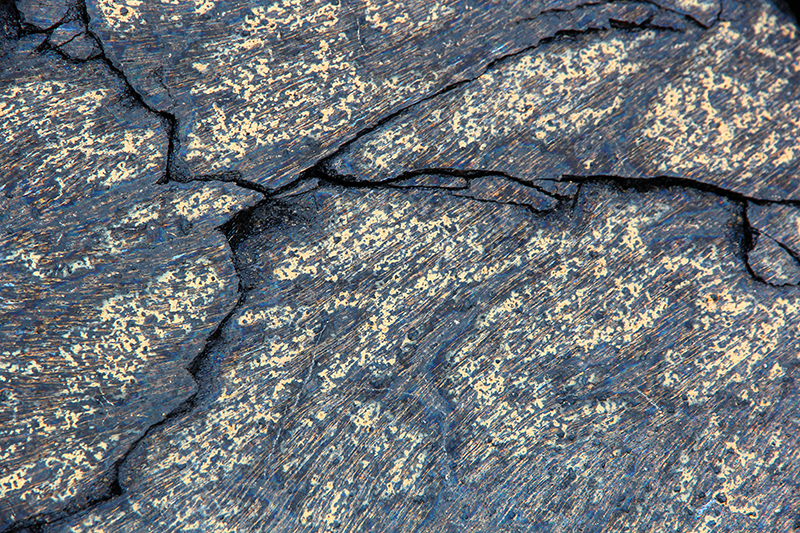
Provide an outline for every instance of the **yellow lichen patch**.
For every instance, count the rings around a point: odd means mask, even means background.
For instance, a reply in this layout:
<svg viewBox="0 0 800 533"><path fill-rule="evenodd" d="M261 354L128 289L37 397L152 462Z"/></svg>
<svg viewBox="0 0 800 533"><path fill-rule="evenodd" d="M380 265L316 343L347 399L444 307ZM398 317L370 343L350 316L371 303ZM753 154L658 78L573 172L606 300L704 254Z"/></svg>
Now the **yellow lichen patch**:
<svg viewBox="0 0 800 533"><path fill-rule="evenodd" d="M681 13L687 14L705 26L711 26L723 10L719 0L662 0L657 3L662 6Z"/></svg>
<svg viewBox="0 0 800 533"><path fill-rule="evenodd" d="M176 211L190 221L194 221L208 216L208 213L213 213L219 216L229 215L241 210L244 205L242 198L243 194L236 195L224 193L211 187L206 187L201 190L177 201L175 205Z"/></svg>
<svg viewBox="0 0 800 533"><path fill-rule="evenodd" d="M73 312L83 313L88 328L57 317L48 324L49 343L25 343L28 349L14 352L0 351L0 384L19 392L3 416L14 414L4 424L0 437L6 443L16 442L0 454L0 461L6 474L0 481L0 495L4 501L27 502L48 499L62 506L81 493L85 484L94 482L105 470L106 463L117 459L129 443L151 423L166 415L176 399L171 398L159 405L130 401L134 395L151 393L152 382L159 383L167 375L172 392L181 396L191 392L192 380L181 367L187 363L169 355L181 341L191 339L213 316L218 317L221 311L217 308L229 282L230 267L218 267L196 250L197 243L187 243L187 262L166 264L173 269L128 291L106 291L114 294L81 309L73 305ZM50 406L48 398L60 397L59 406ZM16 504L18 512L27 513L27 507ZM53 303L60 302L57 295L50 298ZM48 384L40 390L33 384Z"/></svg>
<svg viewBox="0 0 800 533"><path fill-rule="evenodd" d="M380 129L359 146L358 157L367 166L385 170L398 167L397 159L419 154L421 159L438 150L435 146L441 138L457 139L458 147L471 154L477 154L485 150L487 140L508 136L524 127L526 134L540 140L583 134L594 129L611 115L622 110L624 99L619 96L605 100L591 99L593 91L602 87L612 77L621 84L641 69L635 57L638 50L651 44L656 38L654 33L644 32L631 39L614 38L579 48L560 48L552 54L529 53L503 66L498 72L484 74L456 95L442 98L438 111L432 111L418 123ZM435 131L425 131L424 137L418 131L426 127Z"/></svg>
<svg viewBox="0 0 800 533"><path fill-rule="evenodd" d="M329 186L295 198L295 209L319 209L296 234L284 227L245 239L239 251L262 250L255 263L264 280L222 334L231 340L218 351L220 391L188 422L169 426L149 443L143 474L129 490L136 495L137 512L110 516L116 525L133 528L151 520L163 529L203 524L210 506L245 529L255 529L266 511L273 513L270 528L357 529L391 522L402 531L418 530L434 499L462 487L477 487L471 501L477 506L514 503L519 514L530 517L550 501L560 501L568 479L574 504L558 516L571 521L590 505L606 509L624 499L606 497L621 487L638 494L638 479L652 480L656 504L639 507L633 523L681 525L681 515L660 515L668 505L705 506L696 495L699 487L714 483L727 494L726 521L763 517L767 496L752 497L744 490L747 478L763 479L768 465L786 461L786 436L780 427L751 431L746 420L727 417L726 392L753 409L772 409L768 390L782 368L797 357L793 343L800 301L793 290L764 290L748 278L728 229L737 216L728 202L710 195L672 189L642 194L586 185L576 208L583 218L575 224L571 214L538 217L519 207L477 202L430 191L346 190ZM727 457L717 471L702 467L719 456ZM595 268L602 260L608 272L599 276ZM428 531L442 530L442 524L433 519ZM262 481L278 478L286 489ZM476 511L475 523L491 520ZM255 494L245 505L238 494Z"/></svg>
<svg viewBox="0 0 800 533"><path fill-rule="evenodd" d="M159 421L192 393L196 385L185 369L202 348L206 338L235 303L235 275L225 238L211 230L229 218L232 210L256 202L259 195L228 185L207 185L239 200L237 205L215 203L213 194L207 205L190 205L204 215L192 224L181 224L173 199L202 190L205 184L155 185L166 165L167 136L160 118L134 102L117 76L101 61L77 64L11 47L2 60L15 71L0 88L0 129L6 142L0 156L5 234L0 239L0 380L0 513L5 521L23 521L60 512L105 486L110 469L151 425Z"/></svg>
<svg viewBox="0 0 800 533"><path fill-rule="evenodd" d="M143 2L140 0L127 0L124 2L114 2L103 0L95 3L103 14L106 20L111 21L117 29L126 27L131 28L138 20L140 16L140 8Z"/></svg>
<svg viewBox="0 0 800 533"><path fill-rule="evenodd" d="M111 73L104 73L102 67L94 67L88 75L69 70L59 73L62 79L48 80L18 78L9 84L4 84L0 94L0 126L12 140L2 155L5 168L25 168L28 180L54 180L58 193L47 203L47 208L84 199L87 190L131 182L162 171L165 163L167 142L166 135L156 117L141 113L142 123L133 129L113 115L113 108L118 105L119 93L113 85L88 91L85 84L96 84ZM39 149L36 155L30 153L25 139L32 133L52 140ZM43 191L27 191L28 195L41 194Z"/></svg>
<svg viewBox="0 0 800 533"><path fill-rule="evenodd" d="M796 78L800 68L795 26L765 1L749 4L737 21L719 21L705 31L688 31L685 35L667 34L657 30L601 34L554 42L501 62L472 82L419 105L360 138L330 164L339 172L368 181L387 179L409 171L441 167L500 172L527 179L558 178L564 174L617 175L646 178L668 175L709 183L749 196L779 200L800 194L793 171L800 154L792 140L800 133L800 109ZM665 2L680 12L692 13L703 23L711 24L720 10L716 2Z"/></svg>
<svg viewBox="0 0 800 533"><path fill-rule="evenodd" d="M122 70L147 103L161 110L175 112L181 127L176 133L181 140L176 155L195 174L206 175L234 171L269 188L279 188L368 125L465 78L476 76L494 59L509 56L563 30L607 26L610 20L640 19L643 14L657 12L656 7L639 5L576 4L568 0L554 4L501 2L496 10L465 8L455 0L419 1L371 0L355 3L275 0L257 5L234 6L208 0L129 2L123 6L102 0L86 5L94 28L105 45L104 51ZM626 102L623 96L590 105L558 101L548 113L530 107L534 102L507 96L522 94L518 85L497 99L498 112L515 115L509 119L517 122L525 117L536 123L535 135L554 135L560 122L568 122L571 131L583 132L620 111ZM582 71L596 77L620 75L623 81L637 65L635 61L617 60L614 54L626 55L616 42L608 42L586 52L587 61L570 58L566 69L545 69L545 76L552 73L554 82L578 95ZM459 143L462 147L484 149L488 145L478 138L488 132L499 133L476 116L477 99L471 112L441 118L468 133ZM429 143L427 137L399 134L402 145L420 153ZM554 122L545 116L558 110ZM381 153L372 157L381 165ZM556 95L544 96L554 103Z"/></svg>
<svg viewBox="0 0 800 533"><path fill-rule="evenodd" d="M743 32L735 29L730 22L720 22L693 52L692 67L677 80L666 85L643 118L643 138L636 142L652 160L657 171L695 177L701 174L725 177L730 186L750 190L759 188L754 178L788 167L800 154L784 141L800 129L800 109L794 96L793 65L796 45L777 22L775 14L764 4L759 4L754 15L755 23L751 31ZM764 60L745 68L737 66L737 60L762 55Z"/></svg>

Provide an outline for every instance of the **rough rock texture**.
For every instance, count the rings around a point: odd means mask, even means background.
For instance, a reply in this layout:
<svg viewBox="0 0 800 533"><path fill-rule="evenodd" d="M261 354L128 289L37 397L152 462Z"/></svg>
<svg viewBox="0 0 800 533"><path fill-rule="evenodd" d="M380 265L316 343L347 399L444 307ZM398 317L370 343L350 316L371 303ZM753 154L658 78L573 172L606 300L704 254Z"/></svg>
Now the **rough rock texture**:
<svg viewBox="0 0 800 533"><path fill-rule="evenodd" d="M800 209L797 205L777 204L758 204L750 203L748 207L748 217L750 224L754 230L762 234L766 234L777 240L796 254L800 254Z"/></svg>
<svg viewBox="0 0 800 533"><path fill-rule="evenodd" d="M749 203L747 214L755 239L754 249L748 254L749 263L755 274L770 283L779 285L800 283L800 210L797 206L782 204L761 204Z"/></svg>
<svg viewBox="0 0 800 533"><path fill-rule="evenodd" d="M69 12L70 6L73 2L69 0L16 0L15 4L20 17L20 21L24 24L32 26L37 29L44 30L52 28L64 19Z"/></svg>
<svg viewBox="0 0 800 533"><path fill-rule="evenodd" d="M0 532L494 531L792 531L800 527L800 457L797 376L800 347L800 212L798 208L800 30L786 9L761 0L541 1L484 0L427 2L255 0L49 1L0 1Z"/></svg>
<svg viewBox="0 0 800 533"><path fill-rule="evenodd" d="M748 263L755 275L764 281L773 285L795 285L800 283L800 261L793 251L772 238L767 234L756 235L754 248L748 254Z"/></svg>
<svg viewBox="0 0 800 533"><path fill-rule="evenodd" d="M794 288L770 288L750 278L741 260L741 209L716 195L677 188L647 192L620 191L609 185L586 185L574 205L544 216L520 207L462 199L442 191L357 191L325 186L285 203L266 204L248 223L250 233L234 248L250 292L225 328L211 356L213 390L190 417L170 423L138 450L122 480L127 494L70 523L70 531L316 531L337 528L347 531L573 531L581 527L713 531L718 524L734 530L782 530L795 519L779 509L793 495L798 449L796 376L800 295Z"/></svg>
<svg viewBox="0 0 800 533"><path fill-rule="evenodd" d="M65 55L70 58L83 61L100 56L101 50L95 38L87 32L86 26L82 20L72 20L72 21L62 24L55 28L51 34L48 43Z"/></svg>
<svg viewBox="0 0 800 533"><path fill-rule="evenodd" d="M419 169L443 168L500 172L527 180L575 175L612 175L636 178L674 176L712 185L750 197L775 200L800 199L800 152L796 140L800 134L800 45L797 26L773 6L755 1L746 9L730 4L724 21L707 30L695 28L680 32L657 30L603 32L563 39L515 56L494 66L474 81L415 107L361 137L327 165L330 171L353 180L383 181Z"/></svg>
<svg viewBox="0 0 800 533"><path fill-rule="evenodd" d="M53 513L105 490L112 466L151 425L159 421L194 392L196 383L185 369L203 348L206 338L237 301L236 275L225 238L213 230L232 214L255 202L260 195L229 184L156 185L164 170L168 140L161 120L126 95L126 88L103 63L72 65L52 55L32 54L23 40L19 49L3 57L0 97L0 130L5 141L0 160L4 173L0 193L0 527L41 514Z"/></svg>
<svg viewBox="0 0 800 533"><path fill-rule="evenodd" d="M174 114L179 124L176 159L181 172L192 174L222 174L234 172L268 188L280 187L379 119L454 83L477 76L491 60L520 51L562 31L609 26L611 19L636 23L658 16L667 24L680 24L682 18L648 3L583 4L577 0L462 2L455 1L398 3L393 1L315 2L298 1L229 3L216 1L158 2L87 0L92 29L101 37L111 60L126 73L131 84L151 107ZM186 38L187 32L200 38Z"/></svg>

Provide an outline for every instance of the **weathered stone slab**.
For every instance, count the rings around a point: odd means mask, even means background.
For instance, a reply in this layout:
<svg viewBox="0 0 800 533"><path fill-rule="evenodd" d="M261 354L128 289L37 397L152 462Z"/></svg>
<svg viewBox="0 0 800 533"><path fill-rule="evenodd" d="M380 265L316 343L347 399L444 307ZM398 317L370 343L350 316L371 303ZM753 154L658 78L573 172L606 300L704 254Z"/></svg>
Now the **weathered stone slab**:
<svg viewBox="0 0 800 533"><path fill-rule="evenodd" d="M750 202L748 206L747 216L751 227L757 232L766 234L797 253L800 253L800 209L793 205L772 203L768 204L757 204Z"/></svg>
<svg viewBox="0 0 800 533"><path fill-rule="evenodd" d="M748 263L754 274L764 281L773 285L795 285L800 284L800 262L795 255L786 247L776 241L767 234L760 234L755 237L756 242L754 248L748 252Z"/></svg>
<svg viewBox="0 0 800 533"><path fill-rule="evenodd" d="M24 0L16 7L42 17L37 26L0 4L0 305L0 530L29 531L789 531L798 526L798 357L800 215L796 209L800 70L797 24L768 4L713 0L490 2L190 2L88 1L92 32L85 27L83 5ZM275 191L270 203L225 224L262 197L232 182ZM101 54L95 31L110 57L88 62L62 61L48 47L79 61Z"/></svg>
<svg viewBox="0 0 800 533"><path fill-rule="evenodd" d="M525 207L470 200L432 189L349 189L327 186L259 209L244 226L251 231L234 246L239 265L252 288L225 328L202 374L208 384L193 413L144 439L122 469L125 494L63 524L67 531L525 531L627 530L636 531L788 531L795 520L793 493L798 473L797 365L800 294L796 288L772 288L752 279L741 260L742 207L719 196L675 187L644 192L618 190L611 184L584 184L576 200L549 214L534 214Z"/></svg>
<svg viewBox="0 0 800 533"><path fill-rule="evenodd" d="M391 186L403 188L406 187L424 187L454 189L466 189L470 186L466 178L461 177L436 174L421 174L391 182Z"/></svg>
<svg viewBox="0 0 800 533"><path fill-rule="evenodd" d="M76 20L60 25L50 34L49 41L54 47L59 47L73 39L85 31L85 26L81 21Z"/></svg>
<svg viewBox="0 0 800 533"><path fill-rule="evenodd" d="M68 57L76 60L83 61L101 56L101 50L95 38L84 31L57 48Z"/></svg>
<svg viewBox="0 0 800 533"><path fill-rule="evenodd" d="M401 109L455 83L476 77L492 60L524 49L564 31L608 27L612 21L638 23L658 15L665 25L682 23L682 16L647 3L582 4L576 0L537 2L507 1L428 1L289 2L156 2L89 0L87 6L93 32L100 38L112 62L125 73L132 86L152 108L175 114L178 124L176 172L207 175L232 173L269 188L280 188L367 127Z"/></svg>
<svg viewBox="0 0 800 533"><path fill-rule="evenodd" d="M51 54L30 54L37 42L29 39L2 59L0 84L0 131L5 141L0 156L3 179L0 188L0 529L41 516L52 516L108 494L116 463L145 431L194 393L196 385L186 368L202 350L209 335L236 303L238 279L225 238L215 229L236 212L256 202L261 195L225 183L157 185L165 169L168 142L163 123L128 96L126 86L101 62L74 65Z"/></svg>
<svg viewBox="0 0 800 533"><path fill-rule="evenodd" d="M538 211L546 211L555 207L558 203L558 199L538 189L501 177L494 177L490 176L471 179L468 188L454 192L456 196L468 197L478 200L529 206Z"/></svg>
<svg viewBox="0 0 800 533"><path fill-rule="evenodd" d="M723 21L708 30L696 28L680 33L660 31L615 31L562 39L503 61L473 82L426 101L355 141L327 166L330 171L350 179L381 181L421 169L445 169L495 171L527 180L573 176L611 175L636 178L669 176L694 180L751 197L775 200L800 198L800 154L796 141L800 133L800 49L797 26L787 16L765 2L751 2L746 8L730 3L722 14Z"/></svg>
<svg viewBox="0 0 800 533"><path fill-rule="evenodd" d="M705 27L710 27L717 20L723 9L722 2L715 0L660 0L655 3L665 8L687 15Z"/></svg>
<svg viewBox="0 0 800 533"><path fill-rule="evenodd" d="M70 10L70 6L74 3L69 0L15 0L14 3L19 14L21 22L40 30L45 30L51 28L59 23L66 17Z"/></svg>

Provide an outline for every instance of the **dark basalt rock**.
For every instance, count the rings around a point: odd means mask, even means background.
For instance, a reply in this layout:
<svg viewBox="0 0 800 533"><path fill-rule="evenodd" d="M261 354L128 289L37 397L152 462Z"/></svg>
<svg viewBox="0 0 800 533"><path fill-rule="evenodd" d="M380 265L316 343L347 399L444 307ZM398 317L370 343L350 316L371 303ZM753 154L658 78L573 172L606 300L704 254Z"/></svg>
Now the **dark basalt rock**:
<svg viewBox="0 0 800 533"><path fill-rule="evenodd" d="M755 245L748 255L749 262L755 274L768 283L779 285L794 284L800 283L800 211L796 206L781 204L761 204L749 203L747 214L754 235Z"/></svg>
<svg viewBox="0 0 800 533"><path fill-rule="evenodd" d="M790 531L799 525L797 355L800 351L800 215L798 209L800 45L796 20L770 3L723 0L589 1L336 2L187 0L67 2L20 0L0 3L0 497L0 532L264 531Z"/></svg>
<svg viewBox="0 0 800 533"><path fill-rule="evenodd" d="M794 254L800 254L800 210L796 205L778 204L759 204L749 203L747 215L750 224L754 230L760 233L769 235L791 250Z"/></svg>
<svg viewBox="0 0 800 533"><path fill-rule="evenodd" d="M69 0L15 0L16 9L19 14L20 21L24 24L31 26L39 30L47 30L59 24L69 13L72 2Z"/></svg>
<svg viewBox="0 0 800 533"><path fill-rule="evenodd" d="M772 238L767 234L761 234L756 237L756 243L753 249L748 254L748 262L754 274L767 283L774 285L797 285L800 281L800 261L795 253Z"/></svg>
<svg viewBox="0 0 800 533"><path fill-rule="evenodd" d="M563 31L608 27L612 20L638 22L655 16L677 23L683 18L647 3L586 4L573 0L545 2L494 1L490 2L371 2L227 3L214 1L171 3L136 2L123 5L105 0L87 1L91 29L100 37L112 62L125 73L132 86L152 108L175 114L178 123L176 173L215 175L232 172L270 189L281 187L376 121L452 85L479 75L491 61L532 46Z"/></svg>
<svg viewBox="0 0 800 533"><path fill-rule="evenodd" d="M748 197L773 200L800 199L800 154L795 141L800 133L800 44L796 25L774 7L755 1L747 9L731 6L723 14L723 21L708 30L694 28L678 33L654 29L607 32L560 40L512 57L494 66L476 80L416 106L356 140L327 164L328 171L352 180L381 181L420 169L441 168L500 172L525 180L571 176L613 175L634 178L677 177L707 184Z"/></svg>
<svg viewBox="0 0 800 533"><path fill-rule="evenodd" d="M101 50L95 38L85 32L77 35L62 45L58 47L60 51L70 58L83 61L84 60L95 58L101 55Z"/></svg>
<svg viewBox="0 0 800 533"><path fill-rule="evenodd" d="M678 188L636 192L605 185L585 185L574 206L564 204L550 214L533 214L523 207L467 199L429 190L354 190L325 186L281 203L265 204L245 225L254 229L234 247L244 275L255 282L245 301L223 329L208 370L215 385L187 418L172 421L138 447L123 478L125 494L67 523L70 531L210 530L313 531L338 528L345 531L503 531L600 529L663 530L712 529L712 523L742 530L784 530L791 518L774 510L788 495L799 428L789 413L797 407L797 392L784 384L795 375L800 296L795 288L770 288L750 278L740 250L741 208L717 195Z"/></svg>
<svg viewBox="0 0 800 533"><path fill-rule="evenodd" d="M108 493L112 466L150 426L160 421L195 391L195 382L185 369L203 348L207 338L237 301L236 275L225 238L214 230L237 211L256 202L260 195L229 184L156 185L164 170L168 140L161 120L127 96L125 87L102 62L74 65L49 54L32 53L42 38L22 41L17 49L3 58L0 103L2 138L6 140L0 157L3 179L0 189L0 445L0 529L38 515L55 514Z"/></svg>

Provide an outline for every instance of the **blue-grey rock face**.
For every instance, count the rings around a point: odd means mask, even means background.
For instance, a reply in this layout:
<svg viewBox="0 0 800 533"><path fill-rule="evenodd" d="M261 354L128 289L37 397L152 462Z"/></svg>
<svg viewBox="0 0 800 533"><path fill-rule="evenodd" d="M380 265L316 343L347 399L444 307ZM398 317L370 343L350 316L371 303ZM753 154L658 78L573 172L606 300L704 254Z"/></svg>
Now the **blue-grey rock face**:
<svg viewBox="0 0 800 533"><path fill-rule="evenodd" d="M0 7L0 531L138 532L228 531L790 531L798 526L798 395L800 228L798 201L800 35L795 20L771 3L716 0L483 2L136 0L17 1Z"/></svg>

